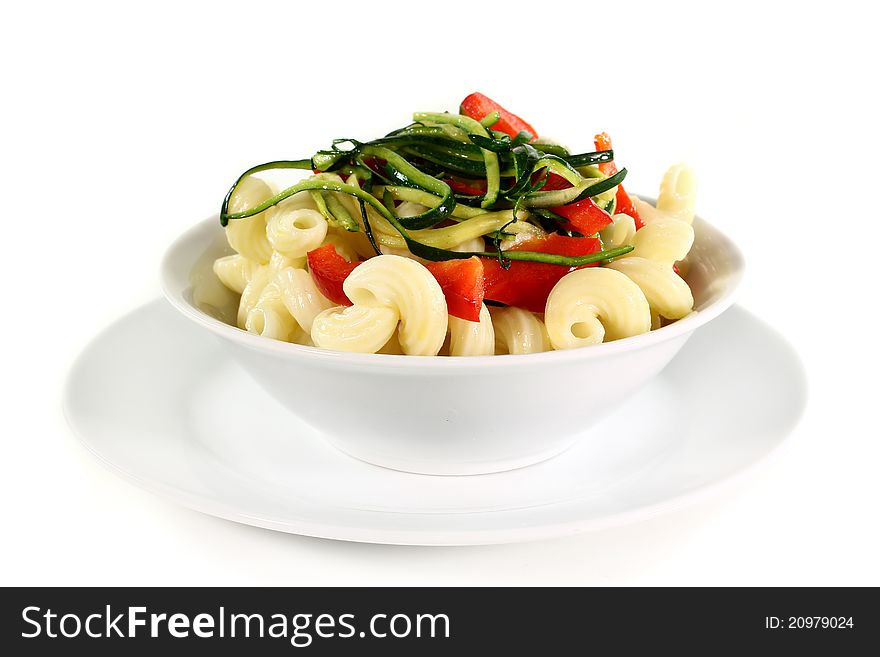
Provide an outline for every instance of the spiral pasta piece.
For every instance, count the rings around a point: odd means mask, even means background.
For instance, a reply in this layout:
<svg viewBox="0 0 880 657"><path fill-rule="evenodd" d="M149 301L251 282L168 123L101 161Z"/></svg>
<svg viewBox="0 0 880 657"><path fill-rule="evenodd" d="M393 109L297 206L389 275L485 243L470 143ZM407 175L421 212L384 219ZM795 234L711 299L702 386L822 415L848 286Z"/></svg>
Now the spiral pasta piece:
<svg viewBox="0 0 880 657"><path fill-rule="evenodd" d="M245 318L245 329L249 332L278 340L289 341L298 327L296 322L287 310L281 298L281 290L277 280L273 279L264 286L255 305L249 309Z"/></svg>
<svg viewBox="0 0 880 657"><path fill-rule="evenodd" d="M390 341L397 327L399 318L396 309L386 306L353 305L348 307L333 307L320 313L315 317L311 330L311 337L315 346L340 351L363 353L376 353Z"/></svg>
<svg viewBox="0 0 880 657"><path fill-rule="evenodd" d="M248 218L230 220L225 230L228 242L233 249L249 259L261 264L268 263L272 253L272 247L266 235L267 220L274 214L275 208L270 209ZM228 211L232 213L241 212L254 207L272 196L272 189L266 182L252 176L244 179L237 186L229 200Z"/></svg>
<svg viewBox="0 0 880 657"><path fill-rule="evenodd" d="M274 273L277 273L286 268L290 267L298 269L302 269L306 267L307 259L305 256L297 258L291 258L276 251L272 255L268 264L268 268Z"/></svg>
<svg viewBox="0 0 880 657"><path fill-rule="evenodd" d="M392 355L405 355L400 345L397 331L395 329L388 341L377 353Z"/></svg>
<svg viewBox="0 0 880 657"><path fill-rule="evenodd" d="M275 252L280 253L290 258L302 258L310 251L321 245L327 235L328 229L327 223L323 216L316 210L302 207L288 207L282 202L267 223L266 230L267 237Z"/></svg>
<svg viewBox="0 0 880 657"><path fill-rule="evenodd" d="M259 301L263 291L272 278L273 274L268 267L263 266L256 271L245 287L241 295L237 317L237 326L242 329L246 329L246 322L249 312L256 306Z"/></svg>
<svg viewBox="0 0 880 657"><path fill-rule="evenodd" d="M631 200L643 224L646 226L658 221L668 220L673 218L658 209L650 203L639 198L633 194L629 194Z"/></svg>
<svg viewBox="0 0 880 657"><path fill-rule="evenodd" d="M228 288L238 294L242 294L247 285L262 265L239 254L219 258L214 261L212 269L219 280Z"/></svg>
<svg viewBox="0 0 880 657"><path fill-rule="evenodd" d="M686 257L693 243L694 231L691 225L678 219L664 218L648 224L636 233L632 241L635 250L611 263L607 267L624 273L641 288L649 303L652 317L651 328L655 329L661 326L661 317L669 319L679 319L690 313L694 302L692 293L686 282L673 270L672 265Z"/></svg>
<svg viewBox="0 0 880 657"><path fill-rule="evenodd" d="M523 309L515 307L492 308L490 312L494 329L496 354L525 354L547 351L552 348L545 325L535 314Z"/></svg>
<svg viewBox="0 0 880 657"><path fill-rule="evenodd" d="M317 288L311 275L303 269L286 268L277 274L276 280L281 292L281 299L287 310L297 323L306 333L310 333L315 319L320 313L334 306Z"/></svg>
<svg viewBox="0 0 880 657"><path fill-rule="evenodd" d="M671 267L674 262L684 259L690 250L694 240L694 231L692 226L685 222L673 219L666 219L646 225L634 235L632 242L634 249L622 258L639 257L667 264Z"/></svg>
<svg viewBox="0 0 880 657"><path fill-rule="evenodd" d="M308 191L302 191L295 194L282 202L279 206L285 206L291 211L299 209L308 209L317 210L317 207L311 195Z"/></svg>
<svg viewBox="0 0 880 657"><path fill-rule="evenodd" d="M609 268L589 268L577 270L565 275L552 289L546 304L545 321L551 344L556 349L565 349L595 344L641 334L649 331L651 327L650 305L640 287L624 274Z"/></svg>
<svg viewBox="0 0 880 657"><path fill-rule="evenodd" d="M445 298L439 284L434 277L425 267L410 259L393 255L380 255L366 261L352 271L343 283L343 290L355 306L382 306L394 309L400 319L399 338L402 349L407 355L436 355L442 346L447 332L448 318Z"/></svg>
<svg viewBox="0 0 880 657"><path fill-rule="evenodd" d="M483 304L480 311L479 322L474 322L451 316L447 319L450 337L449 352L450 356L467 356L490 355L495 354L495 333L491 316L487 307Z"/></svg>
<svg viewBox="0 0 880 657"><path fill-rule="evenodd" d="M637 232L636 228L635 221L631 216L624 214L615 214L612 218L612 223L604 229L600 231L600 237L602 242L603 248L608 249L616 248L621 246L633 244Z"/></svg>
<svg viewBox="0 0 880 657"><path fill-rule="evenodd" d="M691 312L694 302L692 293L686 282L667 264L639 257L617 259L606 267L623 273L641 289L647 300L653 315L659 315L668 319L680 319ZM652 324L660 324L656 319Z"/></svg>
<svg viewBox="0 0 880 657"><path fill-rule="evenodd" d="M694 220L697 187L695 174L689 166L682 164L677 164L669 168L665 173L661 183L657 201L657 209L675 218L690 224Z"/></svg>

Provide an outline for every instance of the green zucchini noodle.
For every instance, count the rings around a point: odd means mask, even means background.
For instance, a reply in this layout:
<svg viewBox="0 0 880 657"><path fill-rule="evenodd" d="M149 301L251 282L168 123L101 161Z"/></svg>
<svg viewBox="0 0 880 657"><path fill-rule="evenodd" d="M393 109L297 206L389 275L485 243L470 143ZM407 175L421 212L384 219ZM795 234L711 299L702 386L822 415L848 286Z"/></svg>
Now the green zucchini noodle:
<svg viewBox="0 0 880 657"><path fill-rule="evenodd" d="M466 257L471 252L454 250L475 240L490 237L497 243L523 234L546 235L548 218L531 210L569 204L592 196L603 207L612 207L617 185L602 185L608 178L595 165L613 159L611 150L569 156L564 148L549 144L529 144L490 129L498 119L492 114L482 122L460 114L416 112L411 124L373 141L335 140L329 150L319 151L309 160L275 161L247 170L230 189L221 210L222 225L265 212L296 197L302 206L304 192L311 200L311 207L322 215L337 243L351 242L349 251L366 258L379 247L408 252L427 261ZM311 168L317 173L255 206L230 213L229 198L244 181L266 170ZM542 191L541 180L546 180L555 175L569 183L568 188ZM558 257L559 264L568 264L565 256Z"/></svg>

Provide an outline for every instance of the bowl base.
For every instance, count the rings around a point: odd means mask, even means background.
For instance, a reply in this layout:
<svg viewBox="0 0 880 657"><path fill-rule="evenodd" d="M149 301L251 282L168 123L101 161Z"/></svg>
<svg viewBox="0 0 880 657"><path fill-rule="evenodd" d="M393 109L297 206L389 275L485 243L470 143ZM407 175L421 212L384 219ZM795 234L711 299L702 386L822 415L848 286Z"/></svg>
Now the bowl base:
<svg viewBox="0 0 880 657"><path fill-rule="evenodd" d="M445 463L427 460L411 460L392 458L366 450L353 450L348 448L351 442L345 441L345 446L334 440L332 435L322 434L322 438L330 445L346 455L369 464L392 470L414 474L442 476L461 476L480 475L504 472L523 468L543 462L562 454L574 445L580 437L574 436L562 445L556 444L553 448L524 456L509 459L474 462Z"/></svg>

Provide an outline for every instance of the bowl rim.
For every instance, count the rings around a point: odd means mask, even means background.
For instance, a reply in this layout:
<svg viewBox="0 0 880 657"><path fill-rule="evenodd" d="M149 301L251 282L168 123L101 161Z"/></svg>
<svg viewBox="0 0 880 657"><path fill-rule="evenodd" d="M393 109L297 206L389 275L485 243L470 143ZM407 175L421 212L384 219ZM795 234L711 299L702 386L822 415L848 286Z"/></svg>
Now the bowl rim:
<svg viewBox="0 0 880 657"><path fill-rule="evenodd" d="M175 264L196 258L183 247L197 236L219 226L219 215L215 214L190 227L175 239L166 250L160 263L160 284L164 295L170 304L185 316L218 336L252 349L289 358L300 358L327 364L361 367L389 367L406 370L427 368L438 373L452 370L521 367L530 365L555 364L573 360L589 360L642 350L692 332L718 316L732 305L744 273L745 263L742 252L731 239L716 227L696 215L694 222L695 228L711 231L722 245L731 267L721 294L704 308L673 323L646 333L610 342L569 349L526 354L509 354L453 357L420 356L342 352L280 341L259 336L222 322L194 306L184 296L187 286L181 286L173 272Z"/></svg>

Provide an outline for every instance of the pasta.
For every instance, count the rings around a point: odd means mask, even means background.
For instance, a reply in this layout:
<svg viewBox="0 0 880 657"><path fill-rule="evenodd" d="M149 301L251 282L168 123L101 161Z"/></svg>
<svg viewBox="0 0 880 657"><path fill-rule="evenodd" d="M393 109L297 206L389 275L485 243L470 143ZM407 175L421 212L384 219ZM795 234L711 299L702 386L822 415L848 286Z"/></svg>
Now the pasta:
<svg viewBox="0 0 880 657"><path fill-rule="evenodd" d="M692 226L682 221L666 219L649 224L634 234L631 242L634 248L629 254L623 255L622 259L630 257L640 257L671 265L675 262L683 259L691 248L694 238L694 232Z"/></svg>
<svg viewBox="0 0 880 657"><path fill-rule="evenodd" d="M605 266L623 273L639 286L647 298L651 311L651 326L654 330L662 325L661 317L672 320L687 316L693 309L694 301L692 293L686 282L673 269L674 263L683 259L691 248L694 238L694 232L691 225L683 221L668 218L649 223L632 237L633 251Z"/></svg>
<svg viewBox="0 0 880 657"><path fill-rule="evenodd" d="M278 340L289 341L294 335L298 327L296 322L287 310L282 300L282 294L277 279L273 278L263 288L255 304L247 312L245 319L245 329L250 332Z"/></svg>
<svg viewBox="0 0 880 657"><path fill-rule="evenodd" d="M272 247L266 234L267 219L274 213L274 208L253 216L231 222L226 226L226 235L230 246L241 255L260 264L268 263L272 253ZM243 211L257 205L272 196L272 189L267 183L257 178L250 177L241 181L231 195L229 202L229 211L234 212Z"/></svg>
<svg viewBox="0 0 880 657"><path fill-rule="evenodd" d="M237 324L239 328L247 329L247 317L262 300L265 292L268 294L267 299L279 297L281 288L280 283L277 279L281 272L303 264L296 260L292 260L275 252L267 265L256 267L252 265L239 265L235 262L234 267L242 266L244 275L241 280L232 280L236 284L246 282L241 294L237 319ZM221 269L225 266L234 269L225 263ZM272 284L270 290L265 289ZM237 270L231 273L238 274ZM276 308L279 313L281 308ZM254 332L262 333L262 330Z"/></svg>
<svg viewBox="0 0 880 657"><path fill-rule="evenodd" d="M272 273L269 268L264 266L254 273L242 292L237 317L237 325L239 328L246 329L246 320L251 310L256 307L265 288L268 284L272 277Z"/></svg>
<svg viewBox="0 0 880 657"><path fill-rule="evenodd" d="M688 271L686 259L694 241L695 175L687 165L673 165L662 178L656 207L626 192L621 185L627 171L618 168L608 134L595 135L595 149L577 154L534 133L532 127L479 93L461 103L462 114L416 112L411 124L372 141L335 140L329 150L319 150L309 159L263 164L242 174L226 197L220 217L233 253L213 261L211 282L192 294L198 303L242 329L269 338L340 351L390 354L467 356L534 353L585 346L636 336L693 313L694 297L682 273ZM255 174L274 168L314 170L314 174L278 192ZM526 126L534 138L527 143L512 126Z"/></svg>
<svg viewBox="0 0 880 657"><path fill-rule="evenodd" d="M525 354L547 351L552 348L545 325L534 313L515 307L491 309L491 314L495 331L496 353L503 354Z"/></svg>
<svg viewBox="0 0 880 657"><path fill-rule="evenodd" d="M666 220L671 218L663 212L657 209L656 207L634 195L629 196L642 222L646 226L658 221Z"/></svg>
<svg viewBox="0 0 880 657"><path fill-rule="evenodd" d="M358 260L364 249L370 256L375 254L367 239L362 232L351 233L346 231L338 231L334 229L330 229L321 245L333 244L339 254L347 260L352 261ZM361 239L365 243L362 249L359 243Z"/></svg>
<svg viewBox="0 0 880 657"><path fill-rule="evenodd" d="M210 258L210 254L206 253L196 261L190 274L191 296L193 304L199 309L215 319L228 324L235 324L237 311L240 295L225 285L215 273L213 265L216 261Z"/></svg>
<svg viewBox="0 0 880 657"><path fill-rule="evenodd" d="M552 345L556 349L566 349L634 336L649 331L651 327L650 305L640 287L625 275L612 269L602 268L593 268L574 271L564 276L551 291L547 301L545 317L547 331Z"/></svg>
<svg viewBox="0 0 880 657"><path fill-rule="evenodd" d="M288 267L279 272L275 279L280 291L282 303L301 329L305 332L310 334L315 318L322 312L332 307L332 303L320 293L309 273L303 269Z"/></svg>
<svg viewBox="0 0 880 657"><path fill-rule="evenodd" d="M394 255L411 259L421 263L425 263L422 259L414 255L406 248L399 248L387 246L380 243L379 248L380 254L385 255Z"/></svg>
<svg viewBox="0 0 880 657"><path fill-rule="evenodd" d="M306 265L306 257L295 258L291 258L277 252L273 252L269 262L268 267L273 273L276 273L287 267L302 268Z"/></svg>
<svg viewBox="0 0 880 657"><path fill-rule="evenodd" d="M377 353L392 355L405 355L400 345L397 332L395 331L386 343Z"/></svg>
<svg viewBox="0 0 880 657"><path fill-rule="evenodd" d="M463 242L451 248L452 251L467 253L468 252L481 252L485 250L485 240L481 237L475 237L471 239Z"/></svg>
<svg viewBox="0 0 880 657"><path fill-rule="evenodd" d="M398 216L404 218L418 215L428 210L428 207L411 201L403 201L396 209Z"/></svg>
<svg viewBox="0 0 880 657"><path fill-rule="evenodd" d="M669 168L662 179L657 201L657 209L662 212L672 217L691 224L694 220L696 197L696 180L693 170L686 165L678 164Z"/></svg>
<svg viewBox="0 0 880 657"><path fill-rule="evenodd" d="M225 286L239 295L243 293L245 288L260 268L260 264L239 254L218 258L213 264L213 270L215 274Z"/></svg>
<svg viewBox="0 0 880 657"><path fill-rule="evenodd" d="M454 356L467 356L490 355L494 354L496 337L492 319L488 308L483 304L480 309L479 322L470 321L449 315L448 323L450 340L449 345L449 355Z"/></svg>
<svg viewBox="0 0 880 657"><path fill-rule="evenodd" d="M271 219L267 222L266 231L268 239L274 251L290 258L301 258L322 244L327 234L328 228L326 220L317 210L299 207L287 208L284 204L280 204Z"/></svg>
<svg viewBox="0 0 880 657"><path fill-rule="evenodd" d="M448 320L447 308L443 292L436 280L426 268L413 260L393 255L381 255L368 260L352 271L343 284L343 290L355 306L384 307L393 309L400 320L399 339L402 350L409 355L436 355L443 344L447 332Z"/></svg>
<svg viewBox="0 0 880 657"><path fill-rule="evenodd" d="M640 257L631 257L620 259L607 265L607 269L612 269L624 274L642 290L652 311L667 319L680 319L691 312L694 301L691 291L686 282L667 264Z"/></svg>
<svg viewBox="0 0 880 657"><path fill-rule="evenodd" d="M630 216L625 214L615 214L612 218L612 223L599 232L603 245L607 247L618 247L630 244L633 244L636 234L636 227L634 219Z"/></svg>
<svg viewBox="0 0 880 657"><path fill-rule="evenodd" d="M365 353L377 353L392 337L397 327L399 317L395 309L387 306L354 305L347 307L334 307L317 314L311 329L311 338L316 346L332 350Z"/></svg>

